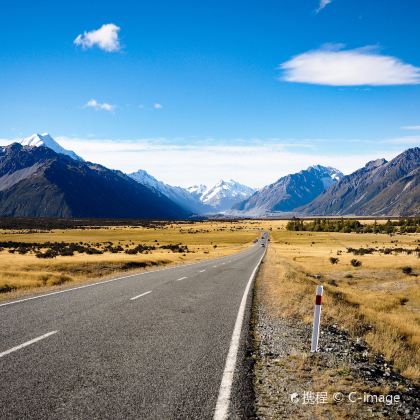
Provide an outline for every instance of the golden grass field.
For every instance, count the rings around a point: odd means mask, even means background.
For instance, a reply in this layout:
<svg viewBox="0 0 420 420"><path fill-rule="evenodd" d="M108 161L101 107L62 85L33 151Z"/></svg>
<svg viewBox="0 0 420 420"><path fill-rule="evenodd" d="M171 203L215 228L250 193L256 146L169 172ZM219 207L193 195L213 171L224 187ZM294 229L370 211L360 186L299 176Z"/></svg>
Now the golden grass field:
<svg viewBox="0 0 420 420"><path fill-rule="evenodd" d="M285 222L273 222L271 240L261 280L266 288L265 299L273 314L277 316L298 316L308 323L312 322L315 285L320 283L324 285L323 320L329 320L350 331L354 336L363 337L374 350L383 354L389 360L406 376L418 382L420 378L420 276L420 267L418 255L414 251L411 255L393 252L387 255L376 253L360 256L347 253L347 248L397 248L414 249L418 246L420 234L397 235L311 232L293 232L285 230ZM353 258L362 262L361 267L353 267L350 262ZM403 272L402 267L411 267L413 271L410 275ZM339 259L337 264L330 263L330 257Z"/></svg>
<svg viewBox="0 0 420 420"><path fill-rule="evenodd" d="M146 254L129 255L122 252L114 254L108 252L98 255L76 254L72 256L59 256L55 258L45 259L38 258L32 253L21 255L17 253L12 254L6 249L0 252L0 289L8 293L0 293L0 299L10 299L22 294L38 291L54 286L66 285L112 276L119 272L138 268L143 261L147 266L176 264L231 254L239 251L253 242L260 234L260 224L256 222L237 223L233 222L198 222L187 224L169 224L156 227L113 227L54 230L43 232L30 232L26 230L0 230L0 242L8 241L34 243L57 242L76 243L83 242L96 246L103 243L112 242L114 246L120 245L126 250L140 244L151 245L186 244L190 252L182 253L164 249L153 250Z"/></svg>

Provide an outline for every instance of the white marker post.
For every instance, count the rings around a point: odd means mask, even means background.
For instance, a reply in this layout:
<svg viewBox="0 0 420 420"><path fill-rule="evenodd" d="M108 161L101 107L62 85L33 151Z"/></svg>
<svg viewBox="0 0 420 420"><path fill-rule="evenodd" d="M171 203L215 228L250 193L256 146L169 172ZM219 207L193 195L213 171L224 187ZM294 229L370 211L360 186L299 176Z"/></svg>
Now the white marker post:
<svg viewBox="0 0 420 420"><path fill-rule="evenodd" d="M316 291L316 296L314 314L314 319L312 336L311 351L312 352L317 352L318 350L318 345L320 325L320 320L322 301L323 290L323 286L319 285L321 286L317 286Z"/></svg>

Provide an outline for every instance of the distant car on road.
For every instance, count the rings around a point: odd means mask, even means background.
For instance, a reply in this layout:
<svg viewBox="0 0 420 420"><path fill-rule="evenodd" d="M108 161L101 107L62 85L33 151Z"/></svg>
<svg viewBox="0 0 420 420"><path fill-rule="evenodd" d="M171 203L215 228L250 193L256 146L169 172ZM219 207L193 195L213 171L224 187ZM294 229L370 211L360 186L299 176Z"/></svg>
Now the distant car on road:
<svg viewBox="0 0 420 420"><path fill-rule="evenodd" d="M262 243L261 246L264 247L265 247L265 243Z"/></svg>

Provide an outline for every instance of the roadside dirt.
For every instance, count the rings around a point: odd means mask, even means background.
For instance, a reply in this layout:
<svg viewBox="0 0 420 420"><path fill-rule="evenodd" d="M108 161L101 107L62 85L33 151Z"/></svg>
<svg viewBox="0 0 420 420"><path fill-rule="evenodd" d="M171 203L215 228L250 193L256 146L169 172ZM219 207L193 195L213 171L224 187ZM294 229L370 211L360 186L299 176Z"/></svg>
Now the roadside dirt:
<svg viewBox="0 0 420 420"><path fill-rule="evenodd" d="M420 389L394 371L392 365L386 363L380 354L374 354L362 340L350 337L347 332L339 329L337 325L322 324L320 343L320 351L314 354L310 354L311 327L297 318L283 317L271 314L263 299L264 288L259 288L257 283L254 299L252 324L254 344L254 370L255 410L257 418L264 419L306 418L347 419L383 418L402 419L420 419Z"/></svg>

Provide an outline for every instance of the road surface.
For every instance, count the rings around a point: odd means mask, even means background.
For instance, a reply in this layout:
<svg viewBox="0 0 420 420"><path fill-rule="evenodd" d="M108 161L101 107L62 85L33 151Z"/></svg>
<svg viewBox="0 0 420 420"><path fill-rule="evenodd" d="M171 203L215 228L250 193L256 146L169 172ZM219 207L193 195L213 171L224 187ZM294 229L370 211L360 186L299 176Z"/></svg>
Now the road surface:
<svg viewBox="0 0 420 420"><path fill-rule="evenodd" d="M244 365L248 326L252 280L266 248L261 245L265 238L246 250L233 256L138 274L29 299L0 304L0 419L203 419L244 418L249 416L251 398Z"/></svg>

